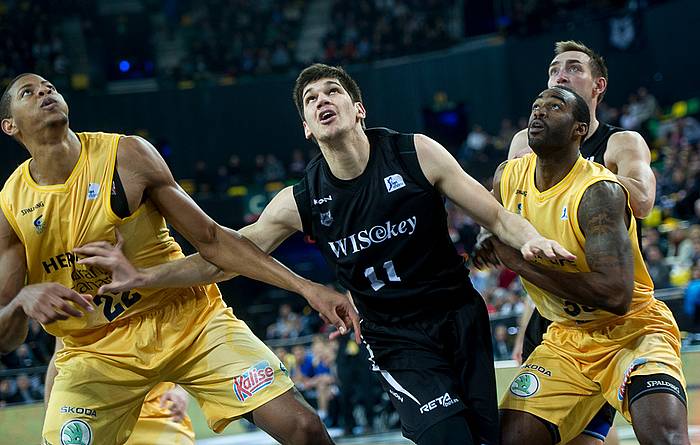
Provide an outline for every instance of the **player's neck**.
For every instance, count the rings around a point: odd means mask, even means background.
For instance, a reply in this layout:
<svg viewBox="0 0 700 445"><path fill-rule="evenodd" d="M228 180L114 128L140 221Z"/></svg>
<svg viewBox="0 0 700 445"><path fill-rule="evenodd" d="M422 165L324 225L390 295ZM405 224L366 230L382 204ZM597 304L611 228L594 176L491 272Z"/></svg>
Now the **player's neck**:
<svg viewBox="0 0 700 445"><path fill-rule="evenodd" d="M69 129L61 134L57 134L46 136L29 141L26 144L32 156L32 160L29 165L30 173L35 182L40 185L51 185L64 183L68 178L72 172L80 156L81 148L80 140L74 132Z"/></svg>
<svg viewBox="0 0 700 445"><path fill-rule="evenodd" d="M333 175L338 179L347 180L353 179L361 175L364 171L369 161L370 147L369 141L363 129L358 127L359 130L354 130L345 134L340 138L336 140L323 142L319 144L323 155L327 162Z"/></svg>
<svg viewBox="0 0 700 445"><path fill-rule="evenodd" d="M596 117L596 107L594 106L589 105L589 108L591 113L590 118L589 129L587 134L585 140L589 139L595 132L598 128L600 124Z"/></svg>
<svg viewBox="0 0 700 445"><path fill-rule="evenodd" d="M578 159L579 155L579 150L566 149L555 152L545 157L538 156L535 171L535 185L538 191L543 192L554 186L564 179L571 170Z"/></svg>

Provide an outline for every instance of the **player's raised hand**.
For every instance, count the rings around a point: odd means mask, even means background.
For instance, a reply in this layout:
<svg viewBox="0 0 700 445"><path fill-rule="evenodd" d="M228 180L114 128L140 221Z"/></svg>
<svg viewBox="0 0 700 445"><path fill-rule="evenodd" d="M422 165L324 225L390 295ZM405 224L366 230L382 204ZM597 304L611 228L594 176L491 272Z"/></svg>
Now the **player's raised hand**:
<svg viewBox="0 0 700 445"><path fill-rule="evenodd" d="M525 260L532 261L538 257L545 257L551 260L557 260L561 259L571 261L575 260L577 257L568 251L557 242L543 237L539 237L531 240L524 244L521 249L522 256Z"/></svg>
<svg viewBox="0 0 700 445"><path fill-rule="evenodd" d="M318 311L324 321L328 323L333 324L341 335L348 333L350 328L354 330L355 341L359 344L361 343L361 337L359 315L354 305L348 296L339 293L325 286L311 282L308 288L303 294L313 309Z"/></svg>
<svg viewBox="0 0 700 445"><path fill-rule="evenodd" d="M185 390L178 386L175 387L161 396L160 401L160 405L163 409L167 407L170 411L172 419L176 422L181 422L187 414L187 410L189 399Z"/></svg>
<svg viewBox="0 0 700 445"><path fill-rule="evenodd" d="M26 286L19 292L13 301L20 305L27 316L43 324L47 324L60 320L65 320L71 317L83 317L83 312L77 308L82 308L89 312L95 311L92 305L92 295L80 294L58 283L39 283Z"/></svg>
<svg viewBox="0 0 700 445"><path fill-rule="evenodd" d="M124 240L119 231L115 229L117 243L114 245L105 241L99 241L90 243L74 249L75 254L86 257L77 261L78 264L94 266L110 272L112 276L112 282L99 288L99 293L116 293L130 290L141 286L144 280L143 276L138 269L135 268L124 255L122 251Z"/></svg>

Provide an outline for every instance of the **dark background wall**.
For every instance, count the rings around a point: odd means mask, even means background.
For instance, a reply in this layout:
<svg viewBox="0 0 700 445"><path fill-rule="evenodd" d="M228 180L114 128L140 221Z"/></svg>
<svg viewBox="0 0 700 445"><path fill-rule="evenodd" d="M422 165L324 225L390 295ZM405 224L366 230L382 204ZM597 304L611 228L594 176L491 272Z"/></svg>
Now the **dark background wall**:
<svg viewBox="0 0 700 445"><path fill-rule="evenodd" d="M554 41L565 39L580 39L605 54L610 70L610 88L605 100L611 103L621 103L632 90L647 85L662 104L696 95L700 90L697 80L700 64L698 56L700 45L700 1L679 0L648 9L636 17L638 38L632 48L625 51L616 50L609 43L609 21L577 21L534 37L501 39L494 37L468 42L444 52L347 68L362 87L368 114L368 126L386 126L405 131L424 131L422 109L430 104L436 91L443 90L454 102L464 102L469 115L469 122L482 124L487 130L495 131L503 118L527 115L532 98L545 86L547 65L551 59ZM285 159L293 148L306 147L298 116L291 100L294 77L284 76L252 83L226 86L116 95L65 92L71 111L71 125L74 130L129 132L145 130L154 142L167 142L173 149L169 161L177 178L191 176L196 159L205 159L212 165L224 162L232 152L248 159L260 152L273 152ZM26 152L7 138L2 138L0 145L5 160L0 167L0 177L6 177L19 162L27 157Z"/></svg>

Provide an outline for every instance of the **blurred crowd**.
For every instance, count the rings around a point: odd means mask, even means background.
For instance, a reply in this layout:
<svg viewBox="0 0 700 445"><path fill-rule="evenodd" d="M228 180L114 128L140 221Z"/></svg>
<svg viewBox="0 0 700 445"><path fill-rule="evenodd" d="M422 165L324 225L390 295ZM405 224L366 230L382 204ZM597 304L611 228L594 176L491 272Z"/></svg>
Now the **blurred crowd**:
<svg viewBox="0 0 700 445"><path fill-rule="evenodd" d="M229 83L241 78L296 71L310 60L344 64L371 61L446 48L471 36L495 33L530 36L547 29L570 26L570 22L630 13L663 0L613 1L592 2L579 0L483 2L448 0L374 0L314 2L307 0L214 0L203 2L188 0L139 0L132 2L91 2L87 0L47 0L40 2L25 0L0 0L0 30L23 39L4 39L0 53L0 81L6 82L20 72L32 71L41 73L60 85L80 89L100 87L104 81L130 79L156 79L163 85L189 86L191 82L206 81Z"/></svg>

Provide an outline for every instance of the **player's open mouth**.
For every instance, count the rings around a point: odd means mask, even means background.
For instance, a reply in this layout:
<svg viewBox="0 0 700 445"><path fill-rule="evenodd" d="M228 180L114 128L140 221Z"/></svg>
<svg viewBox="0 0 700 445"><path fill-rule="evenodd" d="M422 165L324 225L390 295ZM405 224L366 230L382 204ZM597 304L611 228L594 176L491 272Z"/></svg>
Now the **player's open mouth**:
<svg viewBox="0 0 700 445"><path fill-rule="evenodd" d="M321 124L327 124L331 122L336 116L335 112L331 110L325 110L327 111L322 111L319 116L319 120Z"/></svg>
<svg viewBox="0 0 700 445"><path fill-rule="evenodd" d="M43 100L40 106L43 109L47 109L52 107L50 106L57 104L57 100L54 99L50 97L47 97L47 98Z"/></svg>
<svg viewBox="0 0 700 445"><path fill-rule="evenodd" d="M546 127L544 123L540 120L535 120L530 123L529 130L529 134L538 133L544 131Z"/></svg>

